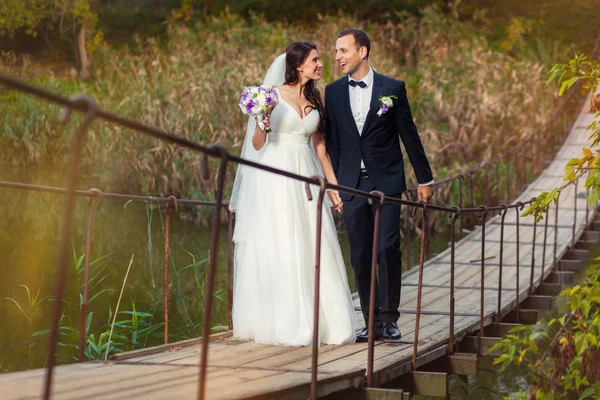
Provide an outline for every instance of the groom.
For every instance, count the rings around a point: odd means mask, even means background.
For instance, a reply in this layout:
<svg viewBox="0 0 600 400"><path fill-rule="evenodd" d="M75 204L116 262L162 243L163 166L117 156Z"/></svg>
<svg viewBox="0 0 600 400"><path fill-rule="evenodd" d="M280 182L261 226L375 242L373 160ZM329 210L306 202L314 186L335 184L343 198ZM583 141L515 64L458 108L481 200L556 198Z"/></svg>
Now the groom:
<svg viewBox="0 0 600 400"><path fill-rule="evenodd" d="M433 176L411 113L404 82L374 72L369 65L370 40L367 34L360 29L350 28L341 32L336 42L336 60L346 76L326 86L325 103L327 118L326 144L339 184L367 192L378 190L386 195L399 198L406 189L403 161L399 140L401 138L419 183L418 196L420 200L429 201L433 194L432 188ZM402 270L400 244L400 205L388 204L381 209L377 254L378 266L377 302L375 306L375 338L387 341L397 341L402 337L398 325ZM351 260L366 327L357 337L358 342L368 342L368 320L374 215L378 203L369 204L366 198L341 193L344 204L343 216L350 243ZM379 109L381 96L394 96L391 107Z"/></svg>

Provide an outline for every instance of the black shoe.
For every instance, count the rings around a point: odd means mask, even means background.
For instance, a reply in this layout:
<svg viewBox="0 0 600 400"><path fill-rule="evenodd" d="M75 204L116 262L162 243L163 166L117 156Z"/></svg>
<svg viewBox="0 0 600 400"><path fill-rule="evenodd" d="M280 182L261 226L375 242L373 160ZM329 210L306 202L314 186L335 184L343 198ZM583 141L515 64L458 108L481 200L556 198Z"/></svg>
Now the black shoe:
<svg viewBox="0 0 600 400"><path fill-rule="evenodd" d="M389 342L395 342L400 340L401 338L401 333L396 323L394 322L387 322L384 324L383 333L383 340Z"/></svg>
<svg viewBox="0 0 600 400"><path fill-rule="evenodd" d="M361 343L368 342L369 335L369 331L368 328L364 328L357 336L356 338L356 342ZM382 338L383 330L382 328L375 328L375 340L379 340Z"/></svg>

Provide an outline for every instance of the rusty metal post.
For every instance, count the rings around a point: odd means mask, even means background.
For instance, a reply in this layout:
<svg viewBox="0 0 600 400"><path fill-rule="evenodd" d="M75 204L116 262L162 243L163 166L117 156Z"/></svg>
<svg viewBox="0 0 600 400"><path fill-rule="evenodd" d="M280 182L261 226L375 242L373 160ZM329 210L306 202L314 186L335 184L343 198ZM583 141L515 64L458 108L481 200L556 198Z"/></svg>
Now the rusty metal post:
<svg viewBox="0 0 600 400"><path fill-rule="evenodd" d="M544 232L543 250L542 259L542 269L541 274L543 280L544 274L545 262L546 254L548 226L549 209L550 208L546 209L545 221Z"/></svg>
<svg viewBox="0 0 600 400"><path fill-rule="evenodd" d="M318 392L317 387L318 361L319 335L319 319L320 297L320 267L321 255L322 233L322 211L324 198L326 190L326 183L323 177L317 176L311 178L319 182L320 189L317 204L317 216L316 239L315 271L314 290L313 325L312 353L311 368L311 376L310 399L316 400ZM312 201L312 194L308 182L306 188L308 199Z"/></svg>
<svg viewBox="0 0 600 400"><path fill-rule="evenodd" d="M220 162L217 178L217 184L215 192L215 200L216 206L214 207L213 214L209 260L209 267L207 285L204 297L204 315L201 352L200 357L200 363L198 393L198 400L205 400L205 385L208 366L208 346L210 334L210 322L212 314L212 307L218 256L217 258L218 247L221 209L219 206L223 200L223 190L225 177L229 159L229 155L224 147L220 145L212 145L211 147L218 149L220 153Z"/></svg>
<svg viewBox="0 0 600 400"><path fill-rule="evenodd" d="M497 309L496 322L499 323L501 322L501 309L502 301L503 269L503 258L504 238L505 218L508 211L506 205L502 204L499 206L502 207L501 216L501 225L500 244L499 267L499 277L498 294Z"/></svg>
<svg viewBox="0 0 600 400"><path fill-rule="evenodd" d="M482 225L481 253L481 273L480 280L481 284L480 293L480 329L478 335L478 355L482 356L482 339L484 327L485 307L484 299L485 295L485 232L486 222L488 210L486 206L479 206L478 208L482 210L482 213L478 215L482 221Z"/></svg>
<svg viewBox="0 0 600 400"><path fill-rule="evenodd" d="M499 159L496 163L496 178L497 188L496 190L497 202L500 202L501 191L500 186L500 163Z"/></svg>
<svg viewBox="0 0 600 400"><path fill-rule="evenodd" d="M463 195L462 184L463 176L461 175L458 180L459 184L459 208L463 208ZM462 218L458 220L459 222L459 238L462 239L463 235L463 227Z"/></svg>
<svg viewBox="0 0 600 400"><path fill-rule="evenodd" d="M554 239L553 258L553 268L555 268L557 264L557 252L558 230L558 224L559 204L559 200L561 192L559 192L556 200L555 215Z"/></svg>
<svg viewBox="0 0 600 400"><path fill-rule="evenodd" d="M170 243L170 223L171 211L178 212L178 204L175 196L171 195L168 198L171 202L166 205L165 225L164 267L164 291L163 289L164 297L163 301L164 321L164 344L168 344L168 332L169 310L168 308L169 304L169 299L168 295L169 289L169 277Z"/></svg>
<svg viewBox="0 0 600 400"><path fill-rule="evenodd" d="M522 202L518 202L515 207L516 215L516 305L517 323L519 323L520 301L520 254L520 212L524 206Z"/></svg>
<svg viewBox="0 0 600 400"><path fill-rule="evenodd" d="M420 260L419 273L418 286L417 305L415 327L415 337L413 347L412 367L415 371L417 367L416 363L418 346L420 318L421 308L422 292L423 278L424 262L425 250L426 234L427 212L427 203L422 200L418 202L422 205L423 210L422 213L422 230L420 254Z"/></svg>
<svg viewBox="0 0 600 400"><path fill-rule="evenodd" d="M77 129L73 141L69 166L68 189L62 226L57 268L55 296L53 304L52 320L49 341L46 374L42 397L46 400L50 399L52 391L52 384L53 372L56 360L56 352L58 345L58 333L62 311L63 299L66 282L66 274L69 250L69 239L75 204L75 189L78 179L78 168L85 140L86 134L98 111L96 102L91 97L77 96L71 99L74 103L78 103L86 108L86 114L84 120ZM62 109L61 122L66 124L72 111L68 106Z"/></svg>
<svg viewBox="0 0 600 400"><path fill-rule="evenodd" d="M88 197L87 231L86 234L86 244L85 257L84 272L83 291L82 302L80 308L79 350L78 348L79 362L83 362L85 357L86 334L87 316L87 309L89 293L89 273L91 253L91 248L93 224L93 199ZM93 188L88 191L94 194L100 199L97 205L97 210L100 210L103 200L102 193L99 189Z"/></svg>
<svg viewBox="0 0 600 400"><path fill-rule="evenodd" d="M233 219L234 217L232 212L227 207L226 209L228 221L228 287L227 291L228 295L228 319L229 329L233 330L232 308L233 308L233 267Z"/></svg>
<svg viewBox="0 0 600 400"><path fill-rule="evenodd" d="M454 213L450 217L450 230L451 250L450 293L450 312L449 335L449 354L454 354L454 333L455 311L455 295L454 291L455 277L455 244L456 240L455 236L456 226L456 221L462 211L458 206L453 206Z"/></svg>
<svg viewBox="0 0 600 400"><path fill-rule="evenodd" d="M530 282L530 286L529 295L533 295L534 287L534 280L535 258L536 244L537 222L537 218L534 217L534 225L533 229L532 248L531 265ZM541 278L543 281L543 276Z"/></svg>
<svg viewBox="0 0 600 400"><path fill-rule="evenodd" d="M491 165L490 163L483 168L484 174L484 183L485 187L484 194L484 203L489 205L490 201L489 190L490 180L488 175L489 175L488 167L492 166Z"/></svg>
<svg viewBox="0 0 600 400"><path fill-rule="evenodd" d="M380 213L381 209L384 205L385 199L385 195L379 191L373 191L370 193L379 196L379 205L376 210L374 220L374 228L372 254L371 276L370 289L369 317L368 326L369 331L368 340L368 354L367 377L367 387L373 387L373 372L374 356L375 334L375 310L376 296L377 274L377 256L379 229ZM368 199L369 203L373 203L372 199Z"/></svg>
<svg viewBox="0 0 600 400"><path fill-rule="evenodd" d="M469 178L470 193L471 199L471 206L474 207L475 207L475 197L473 185L473 172L470 172L468 176Z"/></svg>
<svg viewBox="0 0 600 400"><path fill-rule="evenodd" d="M506 203L510 204L511 200L511 198L510 187L511 187L509 173L510 168L510 164L508 160L511 157L507 156L503 156L504 159L506 171L506 199L505 203Z"/></svg>
<svg viewBox="0 0 600 400"><path fill-rule="evenodd" d="M512 183L511 187L512 191L512 196L510 197L517 197L519 192L518 187L518 171L517 166L518 158L515 152L511 150L512 168L513 174L512 179Z"/></svg>

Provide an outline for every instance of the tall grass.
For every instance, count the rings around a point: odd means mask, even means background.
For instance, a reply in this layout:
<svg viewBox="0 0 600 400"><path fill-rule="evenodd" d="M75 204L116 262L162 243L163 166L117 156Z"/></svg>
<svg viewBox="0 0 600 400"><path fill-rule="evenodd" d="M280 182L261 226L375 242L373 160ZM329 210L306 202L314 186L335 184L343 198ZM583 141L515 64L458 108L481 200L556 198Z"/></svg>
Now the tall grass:
<svg viewBox="0 0 600 400"><path fill-rule="evenodd" d="M0 69L19 75L29 82L66 95L83 92L93 96L108 110L202 143L221 143L234 152L239 151L243 139L245 119L236 105L242 86L259 82L271 62L291 40L303 39L317 42L324 62L325 79L318 84L323 92L324 84L342 76L332 56L337 33L348 26L361 26L369 32L373 41L371 64L377 71L406 81L413 112L436 177L448 176L464 168L471 162L479 163L526 138L546 119L556 100L551 90L543 89L546 66L536 61L519 59L493 49L477 31L484 17L477 15L470 21L459 20L458 15L443 13L437 6L427 6L419 19L408 15L393 23L364 23L352 17L341 15L323 17L311 28L275 22L265 24L259 16L246 20L228 12L191 27L172 23L168 28L168 40L161 46L156 39L133 39L133 45L116 48L103 44L95 54L93 80L81 81L68 71L33 64L27 59L2 57ZM97 120L93 126L86 145L83 165L89 180L106 190L166 195L174 194L197 199L212 199L213 183L200 180L200 155ZM57 124L58 109L18 93L0 92L0 142L5 150L0 153L0 165L22 168L49 165L59 169L67 163L72 125L65 129ZM235 171L231 168L227 180L227 188L231 187Z"/></svg>

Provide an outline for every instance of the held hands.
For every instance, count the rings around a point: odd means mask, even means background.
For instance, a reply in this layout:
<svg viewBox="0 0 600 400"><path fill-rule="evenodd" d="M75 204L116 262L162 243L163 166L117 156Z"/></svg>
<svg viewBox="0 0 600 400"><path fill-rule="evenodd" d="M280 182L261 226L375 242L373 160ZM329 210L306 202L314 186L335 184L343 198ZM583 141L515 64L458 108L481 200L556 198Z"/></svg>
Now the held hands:
<svg viewBox="0 0 600 400"><path fill-rule="evenodd" d="M418 195L418 200L422 200L426 202L426 203L430 202L431 198L433 197L434 193L432 185L422 185L424 186L419 186L417 191Z"/></svg>
<svg viewBox="0 0 600 400"><path fill-rule="evenodd" d="M341 214L342 214L343 210L343 202L339 195L339 192L336 190L328 190L328 195L332 203L335 210Z"/></svg>

